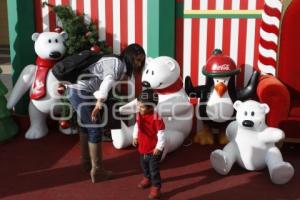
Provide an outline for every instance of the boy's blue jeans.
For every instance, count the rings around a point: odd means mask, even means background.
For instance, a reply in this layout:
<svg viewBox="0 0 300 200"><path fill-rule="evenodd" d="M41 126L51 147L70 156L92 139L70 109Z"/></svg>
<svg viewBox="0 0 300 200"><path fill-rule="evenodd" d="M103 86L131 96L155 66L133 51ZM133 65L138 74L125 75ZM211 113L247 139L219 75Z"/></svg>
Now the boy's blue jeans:
<svg viewBox="0 0 300 200"><path fill-rule="evenodd" d="M92 98L93 94L83 90L79 90L72 88L67 88L67 91L68 99L72 105L72 106L77 113L77 116L80 120L83 126L80 126L81 132L88 134L88 138L89 142L93 143L97 143L101 142L102 136L102 132L101 128L99 128L98 120L94 123L91 118L92 111L96 103L96 99ZM90 103L90 105L84 105L81 103ZM87 97L89 98L84 98Z"/></svg>
<svg viewBox="0 0 300 200"><path fill-rule="evenodd" d="M152 153L150 154L141 154L140 157L140 161L144 176L149 179L151 180L152 187L153 186L158 187L160 188L162 183L160 173L160 169L159 165L160 161L162 155L153 155Z"/></svg>

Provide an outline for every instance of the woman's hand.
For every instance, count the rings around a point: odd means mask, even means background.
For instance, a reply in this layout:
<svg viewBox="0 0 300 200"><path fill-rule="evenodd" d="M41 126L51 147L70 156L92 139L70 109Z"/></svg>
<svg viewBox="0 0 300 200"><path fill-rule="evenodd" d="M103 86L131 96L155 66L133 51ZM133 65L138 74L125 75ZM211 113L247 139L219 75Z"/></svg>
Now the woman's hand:
<svg viewBox="0 0 300 200"><path fill-rule="evenodd" d="M57 87L57 90L58 94L63 95L65 91L65 86L63 84L59 83Z"/></svg>
<svg viewBox="0 0 300 200"><path fill-rule="evenodd" d="M133 138L132 144L135 148L138 144L138 139L137 138Z"/></svg>
<svg viewBox="0 0 300 200"><path fill-rule="evenodd" d="M97 102L92 112L91 117L92 121L95 122L97 121L97 118L98 114L101 110L103 106L103 103L101 99L97 100Z"/></svg>
<svg viewBox="0 0 300 200"><path fill-rule="evenodd" d="M163 152L160 150L155 148L153 152L153 155L156 156L161 154Z"/></svg>

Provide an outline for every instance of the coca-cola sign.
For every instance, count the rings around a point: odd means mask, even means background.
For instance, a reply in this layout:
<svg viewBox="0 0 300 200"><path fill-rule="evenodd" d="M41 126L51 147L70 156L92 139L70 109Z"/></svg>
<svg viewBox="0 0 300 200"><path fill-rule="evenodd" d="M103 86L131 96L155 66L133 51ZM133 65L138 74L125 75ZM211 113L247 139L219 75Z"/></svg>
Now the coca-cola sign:
<svg viewBox="0 0 300 200"><path fill-rule="evenodd" d="M212 66L212 70L215 71L229 71L230 69L230 65L228 64L218 65L216 64Z"/></svg>

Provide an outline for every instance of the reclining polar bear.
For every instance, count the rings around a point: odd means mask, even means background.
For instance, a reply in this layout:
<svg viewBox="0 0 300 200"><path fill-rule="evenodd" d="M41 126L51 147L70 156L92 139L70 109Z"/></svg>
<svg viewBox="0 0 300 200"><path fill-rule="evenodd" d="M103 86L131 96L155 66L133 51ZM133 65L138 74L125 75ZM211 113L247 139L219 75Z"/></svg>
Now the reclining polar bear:
<svg viewBox="0 0 300 200"><path fill-rule="evenodd" d="M189 101L189 99L183 87L182 81L180 77L180 70L179 65L173 58L162 56L150 60L147 64L142 76L142 82L144 87L149 87L155 90L159 96L159 102L156 108L156 112L163 118L166 127L165 132L166 139L165 150L164 148L162 159L165 159L166 154L175 150L182 145L185 139L190 133L192 126L193 108ZM112 137L114 148L121 149L127 147L132 144L133 132L137 130L132 127L128 127L121 121L122 129L120 130L112 130ZM137 101L136 99L121 107L119 110L121 114L133 114L138 112L137 107Z"/></svg>

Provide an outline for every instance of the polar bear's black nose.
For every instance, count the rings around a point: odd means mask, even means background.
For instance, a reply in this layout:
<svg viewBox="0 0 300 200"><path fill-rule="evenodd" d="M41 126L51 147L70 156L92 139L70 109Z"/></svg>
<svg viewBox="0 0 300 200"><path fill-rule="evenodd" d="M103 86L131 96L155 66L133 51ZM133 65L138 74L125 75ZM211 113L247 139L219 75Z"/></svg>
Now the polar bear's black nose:
<svg viewBox="0 0 300 200"><path fill-rule="evenodd" d="M254 122L250 120L245 120L242 122L243 126L248 127L253 127L254 126Z"/></svg>
<svg viewBox="0 0 300 200"><path fill-rule="evenodd" d="M142 87L143 86L148 88L151 87L150 83L146 81L143 81L142 83Z"/></svg>
<svg viewBox="0 0 300 200"><path fill-rule="evenodd" d="M53 51L55 52L51 52L50 55L51 58L60 58L61 57L61 53L57 51Z"/></svg>

